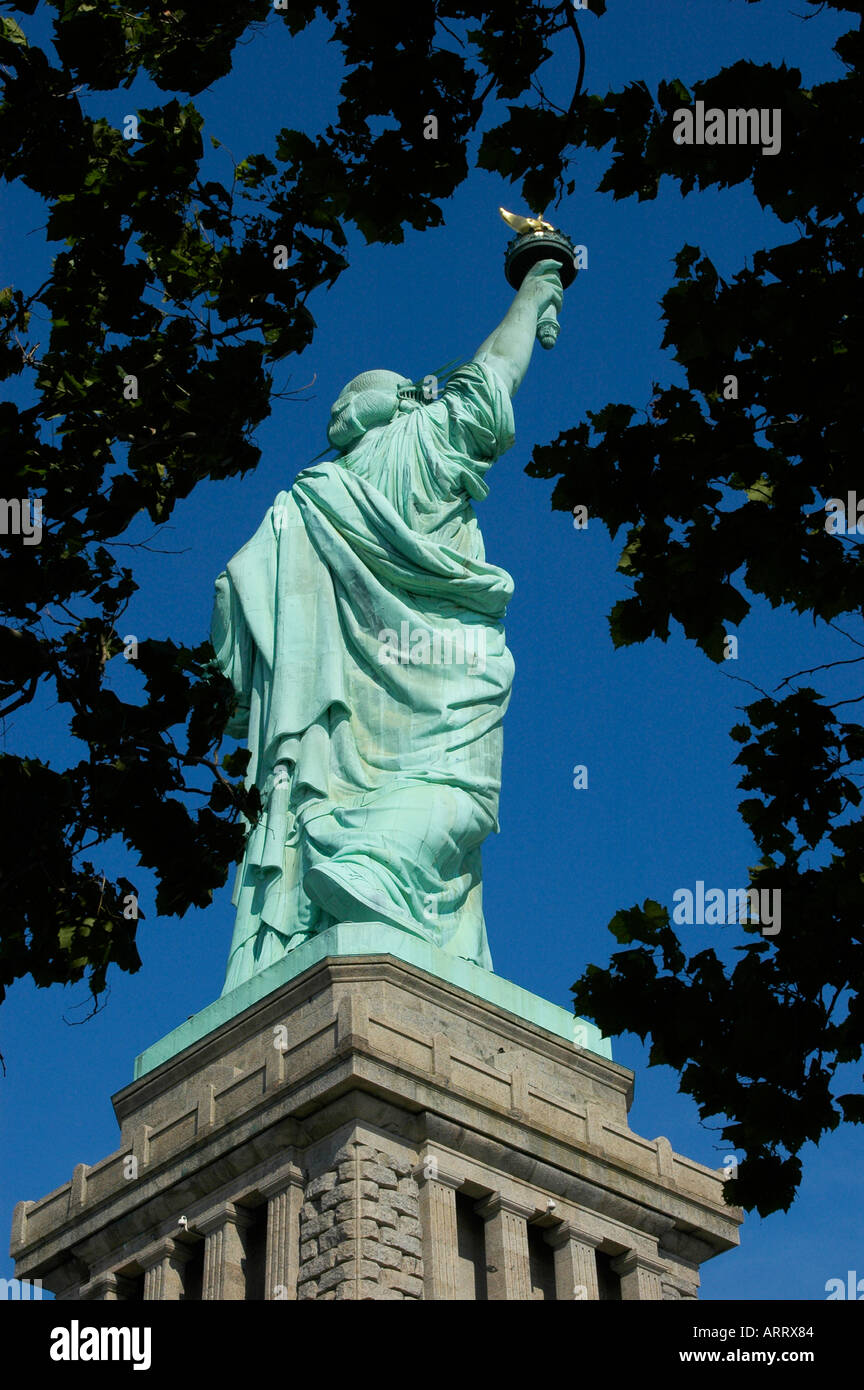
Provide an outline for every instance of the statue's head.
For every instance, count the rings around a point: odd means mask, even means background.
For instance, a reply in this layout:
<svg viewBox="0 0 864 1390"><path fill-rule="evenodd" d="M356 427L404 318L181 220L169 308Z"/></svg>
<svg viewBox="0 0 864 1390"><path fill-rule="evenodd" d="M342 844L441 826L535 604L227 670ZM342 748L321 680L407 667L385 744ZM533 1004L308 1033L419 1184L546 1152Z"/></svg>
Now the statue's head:
<svg viewBox="0 0 864 1390"><path fill-rule="evenodd" d="M370 429L390 422L398 412L400 405L399 387L412 386L411 379L390 371L381 369L364 372L353 379L345 386L331 408L331 417L327 432L330 444L345 453Z"/></svg>

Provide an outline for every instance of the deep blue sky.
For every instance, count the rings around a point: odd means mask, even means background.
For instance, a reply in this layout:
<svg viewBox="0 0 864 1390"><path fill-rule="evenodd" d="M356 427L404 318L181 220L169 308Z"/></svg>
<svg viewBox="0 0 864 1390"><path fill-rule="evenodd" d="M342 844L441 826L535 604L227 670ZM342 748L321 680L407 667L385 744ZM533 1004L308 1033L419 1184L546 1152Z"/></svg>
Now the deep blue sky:
<svg viewBox="0 0 864 1390"><path fill-rule="evenodd" d="M611 400L648 406L652 381L680 381L679 368L660 351L659 299L672 278L671 259L685 242L700 244L723 275L732 275L753 251L796 234L763 212L746 188L682 197L670 182L652 203L621 202L594 192L606 159L584 154L576 162L577 191L552 218L589 249L589 266L566 296L558 346L536 356L515 403L517 442L490 473L491 495L478 509L489 560L510 570L517 586L506 627L517 673L506 729L500 833L484 849L485 912L496 972L565 1006L570 985L589 961L605 965L615 944L605 927L617 909L653 897L670 905L676 887L744 885L756 849L737 813L736 750L727 733L753 692L730 674L768 688L793 671L848 653L848 644L821 627L757 605L739 631L739 660L718 669L675 632L669 640L614 652L605 615L629 589L614 569L620 548L595 520L583 533L548 505L551 485L524 475L532 448ZM196 644L208 632L213 578L257 526L272 498L322 449L329 406L346 380L365 368L386 367L416 377L476 350L510 302L501 260L509 233L495 214L499 203L522 210L519 190L476 170L445 209L445 226L390 248L351 240L349 272L309 302L318 326L312 347L277 369L277 385L314 383L299 402L279 400L257 437L263 451L260 467L246 478L198 487L153 543L167 553L134 552L139 587L122 631ZM116 1148L119 1136L109 1097L131 1079L133 1056L219 995L231 932L230 886L208 910L159 921L148 907L153 885L121 846L110 847L99 864L136 881L147 918L138 929L143 968L135 977L114 972L104 1010L81 1026L69 1026L88 1012L88 990L15 986L0 1013L0 1045L8 1071L2 1085L2 1233L17 1199L39 1197ZM605 18L583 15L589 91L678 76L688 84L744 57L799 67L806 86L843 75L829 48L851 19L827 11L803 23L785 3L732 0L658 0L646 6L613 1ZM746 1220L741 1248L702 1267L705 1299L821 1299L828 1278L842 1277L864 1260L864 1220L853 1177L864 1147L860 1130L847 1129L805 1153L806 1179L791 1213ZM272 18L264 30L238 50L233 76L197 100L211 133L241 156L272 147L272 132L282 124L314 132L335 115L341 61L322 23L293 41ZM632 1128L717 1168L729 1149L703 1124L669 1069L646 1069L646 1049L628 1036L614 1040L614 1057L637 1072ZM32 289L45 276L44 208L20 189L3 191L4 282ZM63 765L78 757L59 712L48 705L12 714L0 745ZM128 93L90 96L86 108L117 123L155 97L143 82ZM560 53L542 78L549 95L566 104L575 71L574 44L563 34ZM736 928L681 928L693 949L741 944ZM135 677L119 660L111 678L122 692ZM573 789L572 768L588 765L589 789ZM229 174L217 151L207 158L215 177ZM43 31L38 17L19 21L34 40Z"/></svg>

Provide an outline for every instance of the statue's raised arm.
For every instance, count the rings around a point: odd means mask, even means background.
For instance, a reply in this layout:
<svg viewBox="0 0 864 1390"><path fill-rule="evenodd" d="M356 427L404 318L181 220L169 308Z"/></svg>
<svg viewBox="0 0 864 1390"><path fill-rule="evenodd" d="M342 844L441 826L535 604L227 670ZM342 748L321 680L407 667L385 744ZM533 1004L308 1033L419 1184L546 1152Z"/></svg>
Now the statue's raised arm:
<svg viewBox="0 0 864 1390"><path fill-rule="evenodd" d="M473 361L487 364L500 378L511 396L515 394L525 375L530 361L540 319L550 307L560 310L563 299L563 291L558 262L551 260L541 260L529 269L504 319L476 352Z"/></svg>

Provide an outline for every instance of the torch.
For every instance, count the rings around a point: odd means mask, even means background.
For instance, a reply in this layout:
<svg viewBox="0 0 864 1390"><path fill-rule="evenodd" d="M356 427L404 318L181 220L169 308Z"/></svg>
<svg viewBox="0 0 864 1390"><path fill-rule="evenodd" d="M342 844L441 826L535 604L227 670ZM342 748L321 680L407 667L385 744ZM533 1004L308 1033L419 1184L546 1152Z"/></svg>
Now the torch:
<svg viewBox="0 0 864 1390"><path fill-rule="evenodd" d="M509 244L505 253L505 274L510 285L518 290L531 266L544 259L551 259L558 262L562 286L566 289L574 280L577 270L574 244L567 236L540 217L525 217L499 208L500 215L518 234ZM538 321L537 338L543 348L550 349L555 345L560 329L554 307L549 305Z"/></svg>

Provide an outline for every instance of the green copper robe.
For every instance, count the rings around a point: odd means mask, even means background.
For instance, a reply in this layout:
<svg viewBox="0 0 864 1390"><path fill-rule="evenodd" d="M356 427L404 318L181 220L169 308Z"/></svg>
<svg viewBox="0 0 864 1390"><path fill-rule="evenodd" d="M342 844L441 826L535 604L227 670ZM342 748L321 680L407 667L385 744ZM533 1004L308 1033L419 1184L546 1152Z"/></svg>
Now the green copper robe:
<svg viewBox="0 0 864 1390"><path fill-rule="evenodd" d="M346 454L299 473L290 491L280 493L256 533L218 576L212 638L218 666L234 684L239 707L228 733L247 738L251 756L246 780L261 791L263 813L250 829L233 896L237 912L224 992L232 989L311 935L339 921L382 921L427 939L445 951L491 969L481 898L480 844L497 825L504 717L514 673L501 622L513 588L509 574L487 562L472 503L489 492L483 476L494 460L514 442L510 395L492 369L473 361L454 374L440 399L428 404L405 400L391 422L368 431ZM382 637L387 631L400 637L398 657Z"/></svg>

